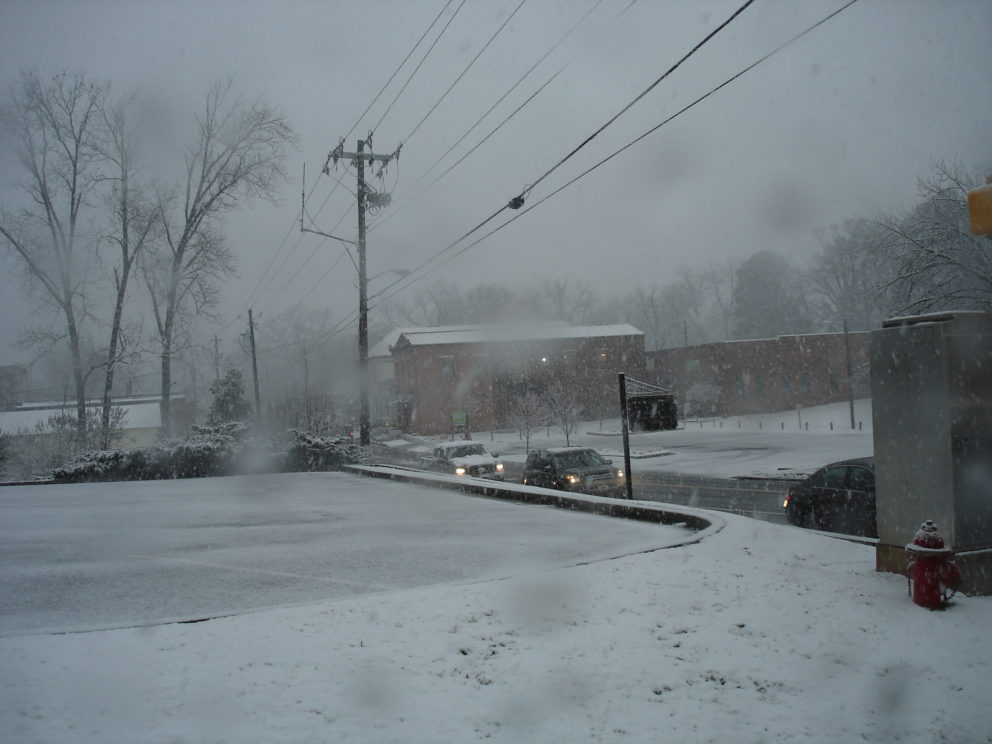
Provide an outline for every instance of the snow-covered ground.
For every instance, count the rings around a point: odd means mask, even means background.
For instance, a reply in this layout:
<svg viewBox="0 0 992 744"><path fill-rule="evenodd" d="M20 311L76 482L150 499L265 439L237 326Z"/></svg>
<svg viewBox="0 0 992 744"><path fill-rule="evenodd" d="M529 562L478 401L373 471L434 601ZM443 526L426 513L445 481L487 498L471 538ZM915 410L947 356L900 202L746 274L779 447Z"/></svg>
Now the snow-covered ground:
<svg viewBox="0 0 992 744"><path fill-rule="evenodd" d="M630 433L632 472L663 471L717 477L801 478L832 461L868 456L873 453L871 400L861 399L854 402L855 428L851 429L851 404L840 403L784 412L686 421L675 431ZM593 447L618 463L623 456L620 422L615 419L583 422L570 435L569 444ZM523 464L529 444L518 431L473 432L472 437L509 463ZM566 446L566 438L559 428L549 426L532 432L529 448ZM424 437L419 445L401 439L388 442L391 447L427 455L435 442L448 437Z"/></svg>
<svg viewBox="0 0 992 744"><path fill-rule="evenodd" d="M992 598L959 597L946 612L928 612L909 601L904 577L874 572L874 549L798 529L721 514L726 527L698 543L492 581L397 591L201 622L89 633L0 637L0 740L7 742L272 742L770 742L992 742L992 642Z"/></svg>

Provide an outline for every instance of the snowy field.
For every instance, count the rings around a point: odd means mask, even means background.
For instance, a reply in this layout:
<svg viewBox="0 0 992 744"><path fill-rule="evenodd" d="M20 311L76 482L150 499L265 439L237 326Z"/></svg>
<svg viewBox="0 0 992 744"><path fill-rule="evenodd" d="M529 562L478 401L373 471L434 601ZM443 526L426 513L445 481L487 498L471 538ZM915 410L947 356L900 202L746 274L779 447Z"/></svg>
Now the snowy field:
<svg viewBox="0 0 992 744"><path fill-rule="evenodd" d="M720 513L725 528L695 544L465 585L444 585L381 593L202 622L85 633L0 637L0 718L3 742L127 743L468 742L873 742L979 744L992 742L992 642L992 598L961 597L945 612L930 612L911 604L903 577L874 572L874 549L790 527Z"/></svg>

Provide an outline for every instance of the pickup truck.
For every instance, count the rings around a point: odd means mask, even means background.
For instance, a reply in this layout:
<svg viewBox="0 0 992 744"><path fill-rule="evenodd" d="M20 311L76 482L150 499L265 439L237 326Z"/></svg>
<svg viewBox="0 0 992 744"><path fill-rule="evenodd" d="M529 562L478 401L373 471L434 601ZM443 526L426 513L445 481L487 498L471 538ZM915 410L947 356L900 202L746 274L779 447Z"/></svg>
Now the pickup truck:
<svg viewBox="0 0 992 744"><path fill-rule="evenodd" d="M494 455L490 454L482 444L469 441L442 442L435 446L432 455L420 457L420 464L423 469L462 476L469 476L503 481L504 465Z"/></svg>

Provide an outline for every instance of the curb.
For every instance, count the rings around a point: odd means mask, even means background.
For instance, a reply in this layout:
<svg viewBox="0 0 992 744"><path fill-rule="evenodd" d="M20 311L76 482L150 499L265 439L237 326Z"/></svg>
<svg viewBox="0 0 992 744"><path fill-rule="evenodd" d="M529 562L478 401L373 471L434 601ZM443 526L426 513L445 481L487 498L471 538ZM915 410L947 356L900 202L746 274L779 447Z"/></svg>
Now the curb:
<svg viewBox="0 0 992 744"><path fill-rule="evenodd" d="M682 525L694 533L690 539L673 544L671 547L694 543L723 529L726 524L720 517L698 510L668 506L661 507L652 502L647 502L572 494L566 495L550 489L479 479L425 473L420 471L384 466L346 465L342 470L364 476L381 478L460 491L480 496L533 505L547 505L569 510L668 525Z"/></svg>

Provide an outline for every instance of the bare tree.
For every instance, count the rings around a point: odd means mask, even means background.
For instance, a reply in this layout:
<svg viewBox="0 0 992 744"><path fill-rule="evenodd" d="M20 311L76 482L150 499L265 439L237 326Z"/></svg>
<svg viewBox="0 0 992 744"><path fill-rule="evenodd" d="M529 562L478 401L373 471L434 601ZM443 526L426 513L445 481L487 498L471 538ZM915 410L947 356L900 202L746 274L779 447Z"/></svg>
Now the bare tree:
<svg viewBox="0 0 992 744"><path fill-rule="evenodd" d="M720 329L719 340L731 339L734 319L733 312L733 298L735 290L738 265L733 261L728 259L725 264L711 263L700 271L701 281L706 290L707 295L718 319Z"/></svg>
<svg viewBox="0 0 992 744"><path fill-rule="evenodd" d="M546 279L541 282L540 289L546 305L546 312L551 319L567 321L571 323L582 324L587 321L597 300L595 294L588 285L582 282L572 283L570 279L557 277L552 279Z"/></svg>
<svg viewBox="0 0 992 744"><path fill-rule="evenodd" d="M510 406L509 415L510 423L520 431L525 440L525 451L529 453L529 445L532 434L536 429L547 424L549 412L545 399L533 392L527 392L513 398Z"/></svg>
<svg viewBox="0 0 992 744"><path fill-rule="evenodd" d="M258 326L257 335L260 376L266 383L266 398L279 401L272 424L318 433L329 431L334 419L331 391L332 383L353 365L350 355L335 354L333 317L330 311L294 306Z"/></svg>
<svg viewBox="0 0 992 744"><path fill-rule="evenodd" d="M661 300L663 289L657 285L648 287L638 286L624 297L625 314L628 322L645 332L646 338L646 345L649 350L665 348L668 344L666 334L667 319Z"/></svg>
<svg viewBox="0 0 992 744"><path fill-rule="evenodd" d="M284 161L287 146L295 143L295 135L283 115L262 101L247 102L233 94L233 78L211 86L205 95L203 108L197 116L195 141L185 155L185 173L182 185L175 193L163 196L158 205L163 238L161 250L147 256L142 271L152 297L161 360L162 424L167 434L171 426L171 368L178 330L189 317L188 312L209 313L219 297L219 280L233 271L234 259L220 232L220 218L247 200L258 197L273 199L278 184L285 180Z"/></svg>
<svg viewBox="0 0 992 744"><path fill-rule="evenodd" d="M416 325L421 325L432 327L456 324L463 321L463 300L457 285L452 282L439 279L418 291L414 296L411 303L411 307L407 309L406 314L409 320Z"/></svg>
<svg viewBox="0 0 992 744"><path fill-rule="evenodd" d="M562 433L566 439L566 446L570 446L570 438L582 419L583 410L574 393L570 387L559 382L554 382L544 391L544 399L550 420Z"/></svg>
<svg viewBox="0 0 992 744"><path fill-rule="evenodd" d="M144 246L151 240L156 222L156 212L136 181L139 175L138 136L140 127L132 117L135 101L132 95L108 104L100 110L102 130L96 146L108 169L107 179L112 185L109 199L114 225L106 239L115 246L117 257L112 269L112 282L115 297L105 363L102 408L100 423L101 447L110 447L112 431L111 421L113 384L116 367L127 351L127 337L124 331L123 316L132 271Z"/></svg>
<svg viewBox="0 0 992 744"><path fill-rule="evenodd" d="M923 201L906 216L880 221L891 235L891 255L896 267L896 278L889 284L899 295L903 312L922 312L940 309L992 309L992 238L971 234L967 209L967 192L984 182L979 173L968 173L962 165L939 162L933 165L931 176L920 180L919 189Z"/></svg>
<svg viewBox="0 0 992 744"><path fill-rule="evenodd" d="M735 324L734 337L738 339L765 338L786 334L805 333L812 329L808 316L806 300L802 292L800 277L798 273L787 260L774 251L758 251L743 262L737 271L733 300Z"/></svg>
<svg viewBox="0 0 992 744"><path fill-rule="evenodd" d="M82 325L86 311L84 291L88 271L96 252L97 239L85 218L100 183L100 159L94 141L108 85L91 82L84 75L62 72L43 82L36 72L23 72L17 84L9 90L8 101L3 112L4 123L15 139L20 164L27 177L21 187L28 200L19 210L0 212L0 234L21 262L27 278L59 312L65 324L65 335L70 351L77 409L76 425L80 433L86 429L85 386L89 369L84 355Z"/></svg>
<svg viewBox="0 0 992 744"><path fill-rule="evenodd" d="M842 226L833 229L812 259L810 268L805 275L805 283L813 297L813 311L826 330L839 330L846 318L853 330L868 330L876 326L894 309L892 294L887 288L892 278L892 265L886 250L889 239L884 228L869 219L847 220Z"/></svg>

